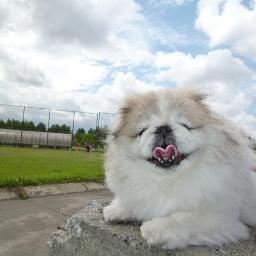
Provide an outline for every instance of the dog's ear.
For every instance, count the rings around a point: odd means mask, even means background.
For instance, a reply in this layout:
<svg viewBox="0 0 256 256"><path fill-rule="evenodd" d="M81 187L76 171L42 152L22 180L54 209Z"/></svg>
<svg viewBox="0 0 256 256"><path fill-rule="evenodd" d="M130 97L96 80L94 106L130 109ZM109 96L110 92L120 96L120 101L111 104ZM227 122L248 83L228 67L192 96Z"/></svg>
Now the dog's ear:
<svg viewBox="0 0 256 256"><path fill-rule="evenodd" d="M199 103L203 103L209 96L210 95L204 92L198 91L200 92L192 91L191 94L191 98L195 101Z"/></svg>
<svg viewBox="0 0 256 256"><path fill-rule="evenodd" d="M120 134L126 125L127 116L131 111L131 107L127 105L124 106L119 109L119 111L118 116L115 124L113 128L112 129L111 135L115 137L113 138L117 138Z"/></svg>

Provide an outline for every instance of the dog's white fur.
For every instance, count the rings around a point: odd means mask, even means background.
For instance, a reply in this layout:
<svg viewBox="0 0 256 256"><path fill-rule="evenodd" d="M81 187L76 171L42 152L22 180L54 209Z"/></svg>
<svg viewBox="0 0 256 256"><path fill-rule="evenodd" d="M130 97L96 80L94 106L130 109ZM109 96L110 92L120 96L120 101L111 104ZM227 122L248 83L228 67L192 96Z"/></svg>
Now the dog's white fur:
<svg viewBox="0 0 256 256"><path fill-rule="evenodd" d="M223 243L234 242L248 237L248 225L256 225L256 175L251 169L253 162L253 154L248 145L247 140L235 127L210 111L204 103L202 95L190 90L180 89L178 90L163 90L130 97L125 103L121 110L120 117L113 131L114 136L110 141L109 148L106 154L105 167L107 184L115 196L110 205L104 208L104 216L107 221L126 221L139 220L143 221L141 228L142 237L151 245L155 245L171 249L183 247L190 245L222 245ZM155 127L168 124L172 127L175 135L178 151L185 153L191 153L188 158L184 160L177 166L169 170L163 169L145 160L152 155ZM186 123L197 128L191 131L186 130L180 123ZM135 135L144 127L149 128L140 136Z"/></svg>

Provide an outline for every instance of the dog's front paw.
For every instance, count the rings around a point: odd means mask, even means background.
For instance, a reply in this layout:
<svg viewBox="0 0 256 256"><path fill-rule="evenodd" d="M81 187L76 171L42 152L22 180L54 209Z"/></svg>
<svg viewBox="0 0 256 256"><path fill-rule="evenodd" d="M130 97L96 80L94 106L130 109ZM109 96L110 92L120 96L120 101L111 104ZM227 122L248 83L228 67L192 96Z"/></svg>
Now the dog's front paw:
<svg viewBox="0 0 256 256"><path fill-rule="evenodd" d="M142 226L140 228L141 234L144 240L145 239L149 245L156 245L160 244L161 238L160 230L159 230L153 225L152 224L153 221L146 221L148 222L144 222Z"/></svg>
<svg viewBox="0 0 256 256"><path fill-rule="evenodd" d="M141 234L142 236L146 241L149 245L158 246L165 249L172 249L176 248L177 244L177 238L173 232L164 226L163 225L162 221L158 219L153 219L153 220L145 222L143 224L140 228Z"/></svg>
<svg viewBox="0 0 256 256"><path fill-rule="evenodd" d="M120 201L115 200L113 201L112 201L110 205L105 207L103 210L104 219L108 222L126 222L130 220L131 220L131 215L129 211L118 202Z"/></svg>
<svg viewBox="0 0 256 256"><path fill-rule="evenodd" d="M114 222L119 220L120 218L118 208L117 210L114 206L110 205L105 207L104 207L103 211L104 219L108 222Z"/></svg>

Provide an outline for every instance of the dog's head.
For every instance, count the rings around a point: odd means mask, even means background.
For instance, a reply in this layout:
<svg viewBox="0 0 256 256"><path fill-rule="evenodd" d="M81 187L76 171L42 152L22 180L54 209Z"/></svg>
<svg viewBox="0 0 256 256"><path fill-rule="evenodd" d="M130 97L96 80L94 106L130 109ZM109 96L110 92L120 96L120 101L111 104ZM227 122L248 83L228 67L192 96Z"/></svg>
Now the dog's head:
<svg viewBox="0 0 256 256"><path fill-rule="evenodd" d="M128 98L120 110L120 117L112 133L117 144L123 146L133 157L143 159L161 168L166 168L171 169L180 164L181 162L203 146L208 138L206 126L215 121L210 111L204 103L204 95L191 90L180 89L176 90L163 90L136 95Z"/></svg>

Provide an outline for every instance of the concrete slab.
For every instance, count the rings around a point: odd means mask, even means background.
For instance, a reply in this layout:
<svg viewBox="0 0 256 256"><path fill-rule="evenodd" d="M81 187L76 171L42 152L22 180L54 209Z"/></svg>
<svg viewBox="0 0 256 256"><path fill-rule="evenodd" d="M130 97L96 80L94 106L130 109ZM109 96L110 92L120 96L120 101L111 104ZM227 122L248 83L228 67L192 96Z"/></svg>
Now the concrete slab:
<svg viewBox="0 0 256 256"><path fill-rule="evenodd" d="M21 198L20 197L19 195L20 191L18 190L23 190L23 193L29 197L29 198L34 197L38 197L54 195L83 192L104 189L106 189L105 185L101 183L89 182L81 182L79 183L72 183L50 184L46 185L30 186L26 186L18 188L0 188L0 200L17 199Z"/></svg>
<svg viewBox="0 0 256 256"><path fill-rule="evenodd" d="M90 203L90 199L97 200L105 199L106 198L110 198L110 194L111 195L109 191L105 189L105 190L94 191L81 193L74 193L63 195L59 195L47 197L35 198L31 198L27 200L30 202L39 205L45 209L50 209L50 210L62 215L69 216L73 214L82 208L84 208L86 204Z"/></svg>
<svg viewBox="0 0 256 256"><path fill-rule="evenodd" d="M111 194L106 190L99 190L90 192L76 193L37 198L31 198L27 200L16 200L0 201L0 256L44 256L48 254L48 251L46 243L50 239L52 231L60 224L64 224L67 217L75 213L79 209L83 208L89 201L96 199L111 199Z"/></svg>
<svg viewBox="0 0 256 256"><path fill-rule="evenodd" d="M105 203L94 201L81 211L69 218L65 227L64 230L60 230L54 233L52 239L49 243L49 256L90 256L94 255L101 256L211 256L215 255L220 256L256 256L256 244L255 240L256 236L256 229L252 228L249 240L240 242L235 244L230 244L226 245L221 248L213 247L214 248L204 247L193 247L191 246L184 249L174 250L165 250L148 246L142 238L139 230L140 224L109 224L104 221L102 211Z"/></svg>
<svg viewBox="0 0 256 256"><path fill-rule="evenodd" d="M12 189L8 188L0 188L0 200L18 199L17 193Z"/></svg>

